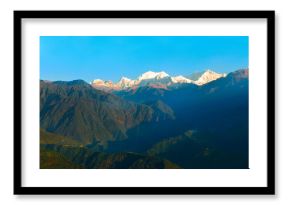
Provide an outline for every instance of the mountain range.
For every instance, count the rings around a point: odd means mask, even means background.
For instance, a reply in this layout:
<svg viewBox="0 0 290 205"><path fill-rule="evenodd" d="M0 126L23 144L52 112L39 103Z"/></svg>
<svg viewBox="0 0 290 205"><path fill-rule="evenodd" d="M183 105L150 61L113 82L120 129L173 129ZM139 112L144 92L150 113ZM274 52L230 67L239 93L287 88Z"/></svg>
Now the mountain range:
<svg viewBox="0 0 290 205"><path fill-rule="evenodd" d="M219 74L212 71L208 71L185 77L181 76L171 77L164 72L147 72L141 75L135 80L123 78L116 84L98 80L89 84L82 80L66 81L40 81L40 118L41 168L162 168L184 168L188 169L199 168L248 168L248 69L242 69L226 74Z"/></svg>
<svg viewBox="0 0 290 205"><path fill-rule="evenodd" d="M186 77L180 75L172 77L163 71L159 72L155 72L149 71L142 74L136 79L132 80L126 77L122 77L119 82L115 83L111 81L105 81L100 79L96 79L91 82L91 84L94 88L106 91L111 91L131 89L135 89L141 87L148 86L158 88L170 88L170 87L182 84L188 84L203 85L210 82L226 76L225 72L221 74L210 70L205 70L207 71L192 74Z"/></svg>

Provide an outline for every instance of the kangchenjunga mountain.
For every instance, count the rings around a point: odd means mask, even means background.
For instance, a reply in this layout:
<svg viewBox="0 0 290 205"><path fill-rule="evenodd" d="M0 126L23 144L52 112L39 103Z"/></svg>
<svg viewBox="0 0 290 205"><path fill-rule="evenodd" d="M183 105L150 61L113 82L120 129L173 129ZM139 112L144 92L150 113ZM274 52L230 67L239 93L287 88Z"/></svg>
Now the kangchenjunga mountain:
<svg viewBox="0 0 290 205"><path fill-rule="evenodd" d="M41 148L43 159L41 168L61 168L61 163L65 164L64 168L248 168L248 69L243 69L225 75L209 71L185 77L181 76L171 77L164 72L148 72L141 75L135 81L123 77L120 82L115 84L97 80L89 84L81 80L67 82L61 81L40 81L40 104Z"/></svg>
<svg viewBox="0 0 290 205"><path fill-rule="evenodd" d="M207 70L202 72L196 72L192 74L187 77L180 75L172 77L164 71L158 72L149 71L142 74L134 80L132 80L126 77L122 77L119 82L114 83L114 82L106 80L96 79L91 82L91 84L94 88L105 91L110 92L116 91L136 89L142 87L147 86L155 88L171 89L173 87L178 87L183 84L188 84L203 85L223 77L227 77L225 73L217 73L211 70Z"/></svg>

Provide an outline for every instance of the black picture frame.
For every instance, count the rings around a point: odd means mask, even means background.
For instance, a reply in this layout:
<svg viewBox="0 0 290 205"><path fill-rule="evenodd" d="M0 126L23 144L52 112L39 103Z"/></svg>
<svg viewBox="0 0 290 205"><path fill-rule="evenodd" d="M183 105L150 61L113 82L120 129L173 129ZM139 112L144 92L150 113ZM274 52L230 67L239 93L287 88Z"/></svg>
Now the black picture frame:
<svg viewBox="0 0 290 205"><path fill-rule="evenodd" d="M119 195L171 195L212 194L217 195L222 194L233 195L239 195L244 194L251 195L255 194L264 195L275 194L275 11L14 11L14 194L21 195L26 195L30 194L39 195L45 195L49 194L60 195L93 194L106 195L110 194ZM21 66L22 58L21 48L22 40L22 33L21 29L22 23L22 19L29 19L33 18L43 19L54 18L144 18L219 18L223 19L227 18L238 19L267 19L267 114L267 187L22 187L22 173L21 169L22 165L21 155L22 151L21 147L22 141L22 123L21 119L22 115L22 70Z"/></svg>

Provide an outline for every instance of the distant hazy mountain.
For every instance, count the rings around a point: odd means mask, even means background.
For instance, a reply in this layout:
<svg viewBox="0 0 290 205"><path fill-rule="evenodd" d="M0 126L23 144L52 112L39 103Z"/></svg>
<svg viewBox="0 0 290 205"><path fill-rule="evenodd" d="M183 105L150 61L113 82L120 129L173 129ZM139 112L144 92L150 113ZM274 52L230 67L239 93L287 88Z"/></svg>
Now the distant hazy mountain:
<svg viewBox="0 0 290 205"><path fill-rule="evenodd" d="M189 75L185 76L187 78L191 80L196 81L202 76L205 71L200 71L202 72L195 72Z"/></svg>
<svg viewBox="0 0 290 205"><path fill-rule="evenodd" d="M132 89L136 89L140 87L149 86L155 88L162 88L167 89L174 86L182 84L192 84L201 85L205 84L222 77L226 77L226 74L221 74L208 70L198 73L193 74L187 77L181 75L172 77L163 71L159 72L154 72L150 71L146 72L139 76L136 80L132 80L123 76L118 83L114 83L111 81L104 81L100 79L92 80L91 84L94 88L106 91L116 91Z"/></svg>

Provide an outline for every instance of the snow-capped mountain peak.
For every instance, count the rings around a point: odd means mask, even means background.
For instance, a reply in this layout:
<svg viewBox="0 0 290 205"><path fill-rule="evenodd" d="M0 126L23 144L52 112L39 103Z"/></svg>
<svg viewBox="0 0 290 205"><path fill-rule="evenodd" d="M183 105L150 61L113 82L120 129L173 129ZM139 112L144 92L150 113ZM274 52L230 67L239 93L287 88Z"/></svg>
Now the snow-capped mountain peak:
<svg viewBox="0 0 290 205"><path fill-rule="evenodd" d="M108 91L109 90L117 89L116 83L115 85L112 81L106 81L99 79L95 79L97 80L93 80L91 83L91 85L95 88L102 90Z"/></svg>
<svg viewBox="0 0 290 205"><path fill-rule="evenodd" d="M199 79L193 82L198 85L202 85L210 82L219 78L224 77L227 75L225 74L220 74L210 70L207 70L198 78Z"/></svg>
<svg viewBox="0 0 290 205"><path fill-rule="evenodd" d="M165 77L169 77L169 75L163 71L159 72L155 72L150 71L146 72L139 76L137 80L139 81L144 80L152 79L156 78L157 79L161 79Z"/></svg>
<svg viewBox="0 0 290 205"><path fill-rule="evenodd" d="M169 76L166 72L162 71L158 73L157 72L156 79L161 79L166 77L170 77Z"/></svg>
<svg viewBox="0 0 290 205"><path fill-rule="evenodd" d="M126 77L122 77L118 83L117 84L120 88L120 89L124 88L122 89L130 87L134 85L135 81L130 79Z"/></svg>
<svg viewBox="0 0 290 205"><path fill-rule="evenodd" d="M92 81L91 84L103 84L104 82L104 81L100 79L96 79Z"/></svg>
<svg viewBox="0 0 290 205"><path fill-rule="evenodd" d="M176 76L172 77L165 72L164 71L158 72L149 71L142 74L135 80L132 80L126 77L122 77L116 84L111 81L106 81L99 79L93 80L91 83L92 86L98 89L105 90L105 91L120 90L135 88L146 86L162 88L168 88L176 84L192 83L200 86L222 77L226 77L226 74L220 74L210 70L206 70L206 71L198 73L194 78L190 77L185 77L181 75Z"/></svg>
<svg viewBox="0 0 290 205"><path fill-rule="evenodd" d="M132 80L126 77L122 77L120 80L120 81L125 82L131 81Z"/></svg>
<svg viewBox="0 0 290 205"><path fill-rule="evenodd" d="M185 76L180 75L179 76L171 77L171 79L173 82L174 83L193 83L193 81L189 79L184 77Z"/></svg>

